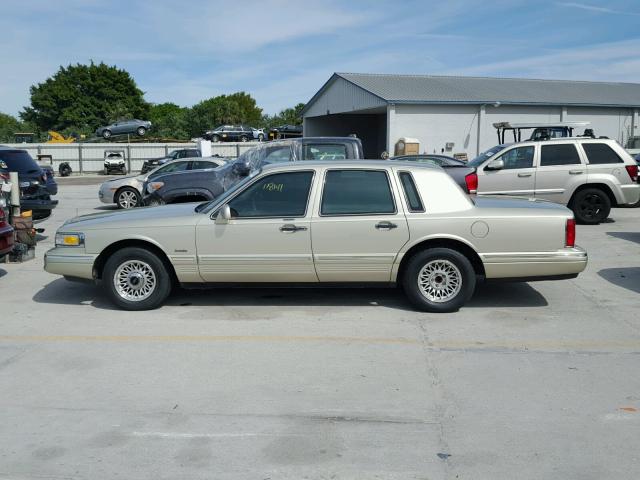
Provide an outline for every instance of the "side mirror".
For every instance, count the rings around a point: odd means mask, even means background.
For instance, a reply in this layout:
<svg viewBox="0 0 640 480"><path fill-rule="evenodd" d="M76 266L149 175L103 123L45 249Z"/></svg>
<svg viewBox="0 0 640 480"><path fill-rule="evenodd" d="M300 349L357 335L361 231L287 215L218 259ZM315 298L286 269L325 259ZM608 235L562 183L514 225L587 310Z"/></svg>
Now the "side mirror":
<svg viewBox="0 0 640 480"><path fill-rule="evenodd" d="M504 161L501 159L496 159L491 161L490 161L485 168L485 170L487 170L494 171L503 169L505 165L504 166Z"/></svg>
<svg viewBox="0 0 640 480"><path fill-rule="evenodd" d="M250 171L249 165L243 162L235 162L232 168L233 173L239 176L244 177L249 175Z"/></svg>
<svg viewBox="0 0 640 480"><path fill-rule="evenodd" d="M215 222L217 224L228 224L230 219L231 219L231 212L230 208L228 204L224 204L220 209L218 212Z"/></svg>

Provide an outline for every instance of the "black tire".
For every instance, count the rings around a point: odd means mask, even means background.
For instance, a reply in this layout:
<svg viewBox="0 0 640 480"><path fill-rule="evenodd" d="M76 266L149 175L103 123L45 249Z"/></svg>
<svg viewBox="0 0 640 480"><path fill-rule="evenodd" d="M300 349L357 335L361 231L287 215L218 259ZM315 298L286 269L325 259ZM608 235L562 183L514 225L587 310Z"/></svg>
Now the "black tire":
<svg viewBox="0 0 640 480"><path fill-rule="evenodd" d="M154 207L166 205L167 202L164 199L156 197L154 197L147 202L147 206Z"/></svg>
<svg viewBox="0 0 640 480"><path fill-rule="evenodd" d="M264 136L261 132L259 135L258 133L258 141L260 142L264 141Z"/></svg>
<svg viewBox="0 0 640 480"><path fill-rule="evenodd" d="M476 274L470 261L465 255L455 250L447 248L433 248L418 252L409 259L401 280L404 291L410 301L420 310L437 313L443 313L456 311L466 303L474 293L476 281ZM426 267L430 272L423 272L426 285L424 293L419 284L421 273ZM443 294L440 300L433 298ZM449 296L445 294L450 290Z"/></svg>
<svg viewBox="0 0 640 480"><path fill-rule="evenodd" d="M220 141L220 137L218 135L214 135L211 137L211 141L214 143L218 143Z"/></svg>
<svg viewBox="0 0 640 480"><path fill-rule="evenodd" d="M102 132L102 134L103 138L108 139L112 136L112 134L110 130L107 129Z"/></svg>
<svg viewBox="0 0 640 480"><path fill-rule="evenodd" d="M131 187L124 187L119 189L114 196L114 200L119 210L120 209L129 209L134 208L140 206L141 202L141 196L139 192L135 188Z"/></svg>
<svg viewBox="0 0 640 480"><path fill-rule="evenodd" d="M132 311L153 309L159 307L166 299L171 292L172 286L171 276L166 266L158 256L146 249L137 247L128 247L117 251L107 259L103 272L102 279L106 287L108 295L114 304L123 309ZM116 286L116 274L121 281L120 288ZM136 292L140 292L141 299L135 301ZM148 287L152 289L147 292Z"/></svg>
<svg viewBox="0 0 640 480"><path fill-rule="evenodd" d="M143 136L146 134L146 128L141 126L142 127L138 127L136 131L137 135L142 137Z"/></svg>
<svg viewBox="0 0 640 480"><path fill-rule="evenodd" d="M244 143L244 142L248 142L248 137L244 135L243 135L240 137L240 141Z"/></svg>
<svg viewBox="0 0 640 480"><path fill-rule="evenodd" d="M109 173L109 169L106 167L104 167L103 172L104 175L108 175Z"/></svg>
<svg viewBox="0 0 640 480"><path fill-rule="evenodd" d="M571 203L571 209L574 213L575 218L578 223L590 225L598 224L606 219L609 215L611 208L611 202L606 192L598 188L586 188L576 193Z"/></svg>

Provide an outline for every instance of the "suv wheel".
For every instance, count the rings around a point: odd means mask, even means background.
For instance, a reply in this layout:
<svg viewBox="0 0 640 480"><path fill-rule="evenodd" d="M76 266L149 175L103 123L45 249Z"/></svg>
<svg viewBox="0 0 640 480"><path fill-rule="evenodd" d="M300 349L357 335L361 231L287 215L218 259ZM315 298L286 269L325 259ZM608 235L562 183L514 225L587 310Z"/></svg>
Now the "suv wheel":
<svg viewBox="0 0 640 480"><path fill-rule="evenodd" d="M134 208L140 205L141 198L139 192L135 189L131 187L125 187L118 191L116 195L116 203L118 208L123 209L129 209Z"/></svg>
<svg viewBox="0 0 640 480"><path fill-rule="evenodd" d="M414 255L409 261L401 280L405 293L409 299L418 309L430 312L441 313L456 311L470 299L475 289L476 277L473 267L467 257L458 251L447 248L434 248L422 251Z"/></svg>
<svg viewBox="0 0 640 480"><path fill-rule="evenodd" d="M244 135L243 134L240 138L241 143L242 142L246 142L248 141L248 137Z"/></svg>
<svg viewBox="0 0 640 480"><path fill-rule="evenodd" d="M106 262L103 274L103 280L106 284L108 295L115 304L121 308L128 310L146 310L156 308L162 304L171 291L171 278L164 264L160 258L144 248L128 247L114 253Z"/></svg>
<svg viewBox="0 0 640 480"><path fill-rule="evenodd" d="M107 139L111 137L112 135L111 131L107 129L108 130L104 130L102 133L103 138Z"/></svg>
<svg viewBox="0 0 640 480"><path fill-rule="evenodd" d="M586 188L576 193L570 207L574 213L576 219L579 223L586 224L597 224L605 220L609 215L611 208L611 202L607 194L602 190L598 188Z"/></svg>

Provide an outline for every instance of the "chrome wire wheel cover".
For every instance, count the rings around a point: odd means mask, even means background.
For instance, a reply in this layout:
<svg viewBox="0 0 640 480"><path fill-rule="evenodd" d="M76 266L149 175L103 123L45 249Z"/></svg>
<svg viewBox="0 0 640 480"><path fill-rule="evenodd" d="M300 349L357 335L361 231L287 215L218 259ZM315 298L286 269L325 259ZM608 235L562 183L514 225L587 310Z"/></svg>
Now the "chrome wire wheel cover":
<svg viewBox="0 0 640 480"><path fill-rule="evenodd" d="M435 303L443 303L455 298L462 288L462 276L460 271L456 265L448 260L432 260L423 266L419 273L417 282L420 291L424 297Z"/></svg>
<svg viewBox="0 0 640 480"><path fill-rule="evenodd" d="M129 190L125 190L118 195L118 203L122 208L127 209L135 207L137 204L137 197L135 193Z"/></svg>
<svg viewBox="0 0 640 480"><path fill-rule="evenodd" d="M119 296L124 299L130 301L141 301L147 299L155 290L157 283L156 276L150 265L140 260L131 260L121 264L115 272L113 280L115 288Z"/></svg>

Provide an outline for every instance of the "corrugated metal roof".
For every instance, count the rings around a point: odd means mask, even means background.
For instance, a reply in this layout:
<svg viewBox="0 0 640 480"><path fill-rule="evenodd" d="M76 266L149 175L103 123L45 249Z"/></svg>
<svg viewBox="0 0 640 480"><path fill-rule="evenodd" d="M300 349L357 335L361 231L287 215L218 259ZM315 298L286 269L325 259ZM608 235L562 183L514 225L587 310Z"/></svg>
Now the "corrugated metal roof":
<svg viewBox="0 0 640 480"><path fill-rule="evenodd" d="M640 84L627 83L501 78L445 76L377 74L336 73L309 102L308 106L317 99L335 78L340 77L377 96L390 103L463 103L472 104L500 102L504 104L526 104L576 106L616 106L635 107L640 106Z"/></svg>

